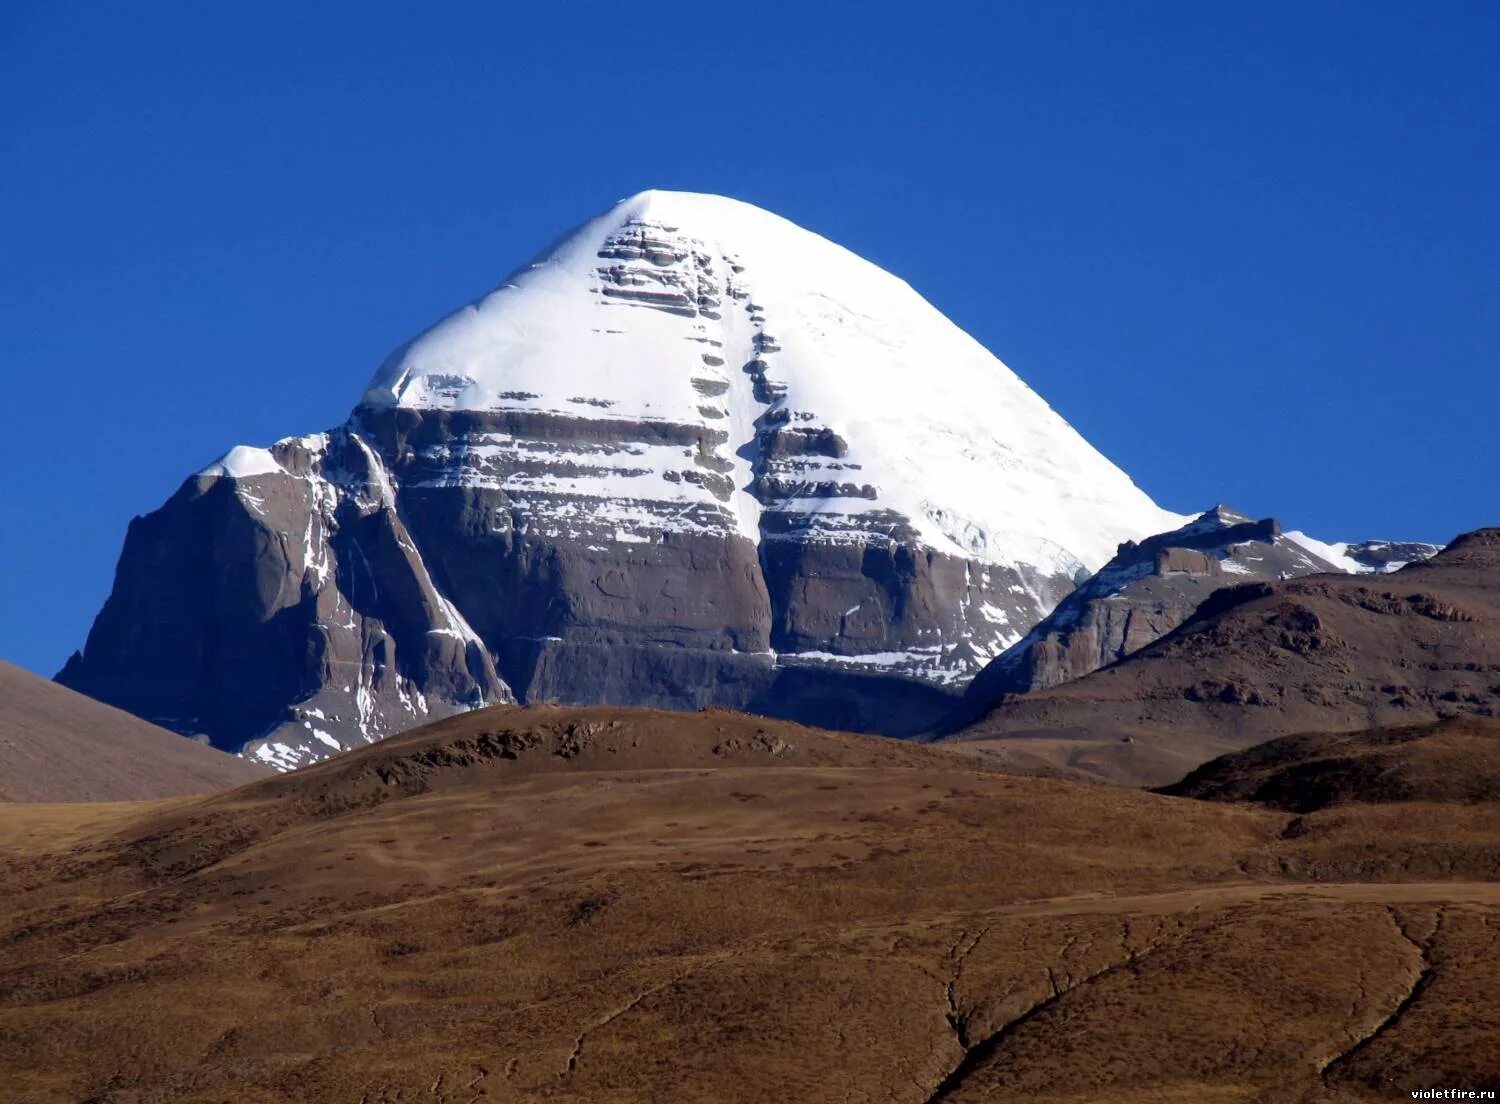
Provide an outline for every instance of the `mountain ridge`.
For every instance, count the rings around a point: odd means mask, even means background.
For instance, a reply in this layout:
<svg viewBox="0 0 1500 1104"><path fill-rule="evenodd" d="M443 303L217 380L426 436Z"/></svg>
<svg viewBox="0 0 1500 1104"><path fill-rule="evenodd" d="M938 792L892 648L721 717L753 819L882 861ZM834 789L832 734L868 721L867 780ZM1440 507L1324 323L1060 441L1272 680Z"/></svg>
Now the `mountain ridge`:
<svg viewBox="0 0 1500 1104"><path fill-rule="evenodd" d="M944 725L951 732L977 719L1005 695L1016 695L1057 686L1124 659L1185 621L1218 589L1256 581L1273 581L1320 573L1385 574L1438 553L1440 546L1409 542L1373 541L1327 545L1300 532L1285 532L1275 517L1256 520L1220 504L1178 529L1121 545L1114 558L1064 599L1024 637L985 667L966 688L963 702Z"/></svg>
<svg viewBox="0 0 1500 1104"><path fill-rule="evenodd" d="M1119 661L1068 683L1001 701L976 723L948 738L988 749L1008 762L1014 755L1122 781L1160 786L1208 759L1294 732L1334 732L1439 721L1448 716L1491 717L1500 699L1500 528L1463 533L1436 555L1387 575L1317 575L1217 589L1171 632Z"/></svg>

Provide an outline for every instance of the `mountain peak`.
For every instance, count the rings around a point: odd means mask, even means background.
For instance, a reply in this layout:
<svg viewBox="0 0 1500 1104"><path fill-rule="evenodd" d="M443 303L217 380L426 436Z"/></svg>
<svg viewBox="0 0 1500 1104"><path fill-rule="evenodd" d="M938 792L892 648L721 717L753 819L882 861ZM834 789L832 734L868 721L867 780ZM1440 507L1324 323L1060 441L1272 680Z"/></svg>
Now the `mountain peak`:
<svg viewBox="0 0 1500 1104"><path fill-rule="evenodd" d="M1009 369L902 281L819 235L745 202L717 195L651 190L621 201L512 274L495 291L449 316L395 352L375 375L361 402L365 408L477 412L535 425L566 419L605 426L646 425L699 442L722 458L723 495L704 484L675 484L696 501L731 503L747 536L755 533L762 510L798 500L802 519L843 518L862 529L872 513L894 512L936 550L989 561L1017 559L1069 575L1101 566L1120 540L1174 527L1184 520L1156 506ZM669 457L663 453L628 467L659 484Z"/></svg>
<svg viewBox="0 0 1500 1104"><path fill-rule="evenodd" d="M737 199L651 190L622 200L399 349L382 365L346 425L260 449L235 449L130 533L113 596L68 678L143 714L286 768L480 702L550 699L695 708L710 704L746 707L835 726L910 735L946 713L959 687L1128 541L1180 526L1001 362L902 281L819 235ZM219 610L210 624L181 611Z"/></svg>
<svg viewBox="0 0 1500 1104"><path fill-rule="evenodd" d="M779 216L748 202L721 194L663 189L647 189L621 199L610 210L610 215L627 218L648 216L667 219L750 219L771 219L786 221Z"/></svg>

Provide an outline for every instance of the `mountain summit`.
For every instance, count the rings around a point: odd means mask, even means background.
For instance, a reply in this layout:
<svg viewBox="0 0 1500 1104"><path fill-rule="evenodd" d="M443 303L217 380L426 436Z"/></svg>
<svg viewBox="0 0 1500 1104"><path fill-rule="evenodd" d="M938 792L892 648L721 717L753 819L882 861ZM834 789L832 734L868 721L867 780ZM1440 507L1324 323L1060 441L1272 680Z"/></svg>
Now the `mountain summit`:
<svg viewBox="0 0 1500 1104"><path fill-rule="evenodd" d="M1158 507L1003 364L900 280L825 239L746 203L714 196L651 190L619 203L391 355L343 427L261 448L240 447L189 480L160 510L131 524L112 593L81 652L58 677L67 684L175 729L290 767L477 703L512 700L697 707L718 703L842 727L906 734L934 722L977 670L1023 635L1123 542L1177 527L1187 520Z"/></svg>
<svg viewBox="0 0 1500 1104"><path fill-rule="evenodd" d="M1022 561L1060 573L1098 569L1122 538L1159 531L1177 518L1156 506L1004 365L900 280L818 235L746 203L711 195L647 191L622 202L507 279L498 290L449 317L399 350L379 371L363 398L365 408L503 414L511 420L551 418L670 426L704 444L707 457L688 457L675 441L602 466L593 444L568 451L590 471L518 480L508 442L453 456L455 472L469 483L542 494L583 492L608 503L659 503L653 521L633 505L604 510L591 521L619 520L626 529L728 528L756 542L793 524L828 532L886 532L895 512L932 550L989 561ZM695 460L699 478L673 479L685 459Z"/></svg>

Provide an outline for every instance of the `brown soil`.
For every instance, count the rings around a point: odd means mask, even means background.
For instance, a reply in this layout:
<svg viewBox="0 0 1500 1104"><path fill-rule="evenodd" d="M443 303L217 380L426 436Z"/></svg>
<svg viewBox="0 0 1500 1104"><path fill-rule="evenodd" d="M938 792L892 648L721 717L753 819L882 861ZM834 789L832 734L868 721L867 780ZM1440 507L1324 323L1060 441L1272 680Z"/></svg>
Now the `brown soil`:
<svg viewBox="0 0 1500 1104"><path fill-rule="evenodd" d="M185 738L0 661L0 800L64 802L79 801L127 801L211 792L266 776L268 770Z"/></svg>
<svg viewBox="0 0 1500 1104"><path fill-rule="evenodd" d="M1168 784L1209 759L1291 733L1353 731L1383 726L1429 723L1451 716L1491 717L1500 709L1500 528L1465 534L1437 556L1388 576L1322 576L1220 589L1179 629L1114 665L1051 689L1002 700L984 719L954 737L1000 765L1149 785Z"/></svg>
<svg viewBox="0 0 1500 1104"><path fill-rule="evenodd" d="M1306 814L999 773L955 754L722 713L668 714L624 710L498 709L452 719L308 770L211 797L132 805L0 805L0 1096L20 1102L430 1102L1099 1101L1387 1101L1422 1088L1500 1085L1500 822L1486 804L1349 805Z"/></svg>

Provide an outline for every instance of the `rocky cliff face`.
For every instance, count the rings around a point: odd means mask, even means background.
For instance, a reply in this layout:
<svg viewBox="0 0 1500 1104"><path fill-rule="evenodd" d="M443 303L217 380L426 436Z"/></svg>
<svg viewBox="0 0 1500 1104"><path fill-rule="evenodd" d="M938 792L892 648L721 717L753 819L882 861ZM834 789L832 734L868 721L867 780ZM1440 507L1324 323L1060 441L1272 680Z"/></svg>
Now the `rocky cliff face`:
<svg viewBox="0 0 1500 1104"><path fill-rule="evenodd" d="M1021 640L985 668L968 686L962 703L945 724L954 730L980 717L1002 697L1045 689L1076 679L1118 661L1158 639L1187 620L1205 599L1218 589L1247 582L1288 579L1318 573L1384 573L1436 554L1440 546L1410 542L1371 541L1358 544L1326 545L1296 533L1284 533L1276 519L1254 520L1221 505L1179 528L1138 542L1126 541L1105 567L1075 590Z"/></svg>
<svg viewBox="0 0 1500 1104"><path fill-rule="evenodd" d="M184 734L209 736L216 747L249 750L257 759L285 769L387 735L415 723L477 705L514 700L482 641L434 581L403 515L385 462L360 434L348 428L279 443L271 450L238 449L186 482L162 508L130 525L112 593L95 621L85 652L70 659L58 681Z"/></svg>
<svg viewBox="0 0 1500 1104"><path fill-rule="evenodd" d="M113 591L84 648L58 677L66 684L182 731L288 768L446 712L505 700L744 708L833 727L906 735L928 727L951 708L966 682L1107 559L1117 543L1178 526L1010 371L899 280L811 233L745 204L710 196L644 192L591 221L488 295L402 347L382 366L344 427L262 449L240 448L187 482L159 511L131 525Z"/></svg>

